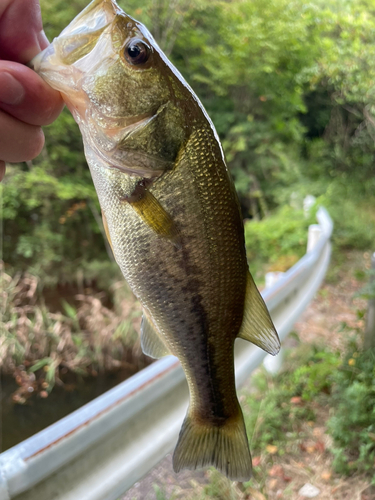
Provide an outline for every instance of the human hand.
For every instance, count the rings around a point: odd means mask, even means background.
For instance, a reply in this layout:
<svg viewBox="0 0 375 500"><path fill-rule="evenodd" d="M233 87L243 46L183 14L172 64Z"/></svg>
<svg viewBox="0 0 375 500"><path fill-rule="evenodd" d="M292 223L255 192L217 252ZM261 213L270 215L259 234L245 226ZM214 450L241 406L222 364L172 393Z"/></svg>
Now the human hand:
<svg viewBox="0 0 375 500"><path fill-rule="evenodd" d="M60 94L48 85L32 70L24 65L49 44L47 39L42 29L42 22L38 0L0 0L0 172L1 181L5 172L5 162L18 162L31 160L39 154L44 144L44 135L40 126L52 123L60 113L63 107L63 102Z"/></svg>

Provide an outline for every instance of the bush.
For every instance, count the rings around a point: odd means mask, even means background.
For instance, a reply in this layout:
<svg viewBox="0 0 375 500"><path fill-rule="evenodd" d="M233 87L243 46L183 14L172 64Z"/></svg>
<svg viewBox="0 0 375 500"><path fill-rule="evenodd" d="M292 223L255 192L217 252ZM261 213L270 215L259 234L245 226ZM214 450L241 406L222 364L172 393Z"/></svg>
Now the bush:
<svg viewBox="0 0 375 500"><path fill-rule="evenodd" d="M333 242L339 249L351 249L368 250L373 247L375 239L375 220L373 204L374 200L368 196L359 197L358 192L356 196L351 190L351 187L340 182L334 182L328 188L325 194L318 198L318 202L327 208L334 223Z"/></svg>
<svg viewBox="0 0 375 500"><path fill-rule="evenodd" d="M259 221L250 220L245 222L245 235L247 255L251 266L255 268L259 265L262 267L266 262L271 270L285 271L301 258L306 251L308 227L311 223L316 222L312 215L307 217L302 210L295 209L289 205L285 205L276 211L271 215Z"/></svg>
<svg viewBox="0 0 375 500"><path fill-rule="evenodd" d="M349 474L355 472L371 472L375 483L375 351L359 352L357 346L353 346L348 352L340 368L335 374L332 394L333 398L334 412L328 422L328 430L334 440L332 451L334 455L334 467L337 472L343 474Z"/></svg>

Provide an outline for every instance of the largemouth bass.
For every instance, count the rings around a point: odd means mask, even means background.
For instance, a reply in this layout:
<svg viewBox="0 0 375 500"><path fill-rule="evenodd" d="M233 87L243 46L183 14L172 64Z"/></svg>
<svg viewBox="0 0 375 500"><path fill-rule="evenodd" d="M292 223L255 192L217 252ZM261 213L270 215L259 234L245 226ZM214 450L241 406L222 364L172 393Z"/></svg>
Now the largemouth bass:
<svg viewBox="0 0 375 500"><path fill-rule="evenodd" d="M173 457L174 470L212 465L233 480L248 480L251 474L251 458L242 414L236 394L233 350L236 337L242 337L274 355L279 351L280 342L268 312L249 272L245 252L243 226L238 200L215 128L194 92L163 53L147 29L122 11L113 0L94 0L32 63L33 67L51 86L60 91L81 130L86 156L101 206L104 224L115 258L131 288L142 304L144 311L141 330L141 344L145 353L156 358L169 354L177 355L185 372L190 392L190 403Z"/></svg>

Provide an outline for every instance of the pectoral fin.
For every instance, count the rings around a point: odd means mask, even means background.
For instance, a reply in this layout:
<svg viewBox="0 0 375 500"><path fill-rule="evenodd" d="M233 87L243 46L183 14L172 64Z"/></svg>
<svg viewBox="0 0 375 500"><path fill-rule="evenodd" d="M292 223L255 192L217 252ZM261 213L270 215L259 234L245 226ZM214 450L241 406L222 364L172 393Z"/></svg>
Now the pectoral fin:
<svg viewBox="0 0 375 500"><path fill-rule="evenodd" d="M171 354L168 349L165 345L157 332L156 328L150 319L144 311L143 313L141 327L141 344L142 350L145 354L149 356L157 359L167 355Z"/></svg>
<svg viewBox="0 0 375 500"><path fill-rule="evenodd" d="M280 341L277 333L264 301L257 288L250 273L248 272L243 321L238 337L251 342L264 350L270 354L275 355L280 351Z"/></svg>
<svg viewBox="0 0 375 500"><path fill-rule="evenodd" d="M172 218L153 195L150 191L145 190L140 198L135 201L129 202L133 208L142 219L154 232L163 237L170 239L176 246L180 246L180 235Z"/></svg>

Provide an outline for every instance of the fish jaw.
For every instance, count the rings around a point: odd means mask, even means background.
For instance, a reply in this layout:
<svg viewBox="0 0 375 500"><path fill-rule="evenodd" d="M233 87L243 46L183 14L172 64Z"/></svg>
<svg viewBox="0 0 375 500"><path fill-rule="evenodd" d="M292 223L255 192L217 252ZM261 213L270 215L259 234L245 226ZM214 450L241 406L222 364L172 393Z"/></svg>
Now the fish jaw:
<svg viewBox="0 0 375 500"><path fill-rule="evenodd" d="M102 60L104 53L108 66L115 57L110 42L110 37L100 36L111 26L119 12L119 7L111 0L94 0L74 19L48 47L34 58L29 64L46 82L61 93L64 100L77 121L86 117L86 110L88 106L88 101L82 89L83 79L87 73L95 71L95 60ZM99 52L101 57L96 57Z"/></svg>

